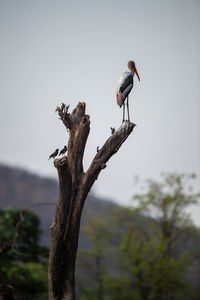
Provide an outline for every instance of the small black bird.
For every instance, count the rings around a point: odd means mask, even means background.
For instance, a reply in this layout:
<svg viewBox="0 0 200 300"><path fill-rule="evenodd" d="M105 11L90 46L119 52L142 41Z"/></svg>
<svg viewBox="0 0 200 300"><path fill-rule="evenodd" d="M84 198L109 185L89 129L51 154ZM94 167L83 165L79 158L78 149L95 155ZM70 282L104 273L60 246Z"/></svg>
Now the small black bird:
<svg viewBox="0 0 200 300"><path fill-rule="evenodd" d="M67 150L67 146L65 145L63 149L60 151L59 156L65 154L65 153Z"/></svg>
<svg viewBox="0 0 200 300"><path fill-rule="evenodd" d="M111 131L111 134L114 134L115 130L115 128L110 127Z"/></svg>
<svg viewBox="0 0 200 300"><path fill-rule="evenodd" d="M59 149L56 149L49 157L49 159L54 158L58 155Z"/></svg>

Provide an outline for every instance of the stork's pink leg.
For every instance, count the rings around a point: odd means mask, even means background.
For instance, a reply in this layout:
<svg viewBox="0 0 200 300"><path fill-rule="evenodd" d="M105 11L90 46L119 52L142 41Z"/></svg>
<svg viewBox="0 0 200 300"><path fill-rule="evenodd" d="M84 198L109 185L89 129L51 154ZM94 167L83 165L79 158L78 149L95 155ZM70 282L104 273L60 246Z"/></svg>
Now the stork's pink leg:
<svg viewBox="0 0 200 300"><path fill-rule="evenodd" d="M130 121L129 108L129 96L127 96L127 109L128 117L128 121Z"/></svg>

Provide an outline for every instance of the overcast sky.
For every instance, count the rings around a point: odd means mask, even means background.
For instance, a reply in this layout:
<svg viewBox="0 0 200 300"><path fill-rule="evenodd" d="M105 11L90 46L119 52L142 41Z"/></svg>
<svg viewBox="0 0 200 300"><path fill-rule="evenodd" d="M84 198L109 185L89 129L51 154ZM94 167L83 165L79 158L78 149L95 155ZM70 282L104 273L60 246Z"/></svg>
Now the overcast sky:
<svg viewBox="0 0 200 300"><path fill-rule="evenodd" d="M94 189L98 195L109 197L121 203L127 204L134 192L134 176L159 178L160 172L196 172L200 177L200 19L200 2L196 0L140 0L62 1L0 0L0 99L1 103L0 116L0 134L1 138L0 161L25 168L43 175L57 177L52 161L48 161L49 154L57 148L61 148L67 143L68 135L54 112L56 106L64 102L73 109L79 101L85 101L87 105L87 113L91 118L91 130L85 154L85 168L87 168L96 151L97 146L101 147L110 134L110 127L119 128L122 118L122 110L116 105L115 92L116 83L122 72L127 71L127 60L135 60L141 82L135 78L135 84L130 96L130 108L131 120L138 125L119 151L110 161L96 183ZM193 215L197 221L200 215L196 209Z"/></svg>

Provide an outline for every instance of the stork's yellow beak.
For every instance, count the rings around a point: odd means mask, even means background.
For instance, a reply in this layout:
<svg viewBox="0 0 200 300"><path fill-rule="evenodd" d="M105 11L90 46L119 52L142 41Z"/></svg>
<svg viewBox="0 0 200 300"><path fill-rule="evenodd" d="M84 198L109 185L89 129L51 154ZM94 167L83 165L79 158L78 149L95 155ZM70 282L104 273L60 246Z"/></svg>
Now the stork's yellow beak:
<svg viewBox="0 0 200 300"><path fill-rule="evenodd" d="M135 67L135 72L137 76L139 81L140 81L140 78L136 68L136 65Z"/></svg>

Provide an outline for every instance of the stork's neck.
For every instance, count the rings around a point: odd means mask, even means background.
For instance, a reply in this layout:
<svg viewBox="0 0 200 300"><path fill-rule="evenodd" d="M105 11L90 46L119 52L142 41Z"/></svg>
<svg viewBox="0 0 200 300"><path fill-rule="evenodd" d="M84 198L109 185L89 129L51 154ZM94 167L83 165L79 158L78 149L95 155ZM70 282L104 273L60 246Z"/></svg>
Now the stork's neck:
<svg viewBox="0 0 200 300"><path fill-rule="evenodd" d="M130 74L131 72L134 77L135 72L134 68L130 67L129 66Z"/></svg>
<svg viewBox="0 0 200 300"><path fill-rule="evenodd" d="M134 78L135 73L134 70L130 70L129 72L131 73Z"/></svg>

